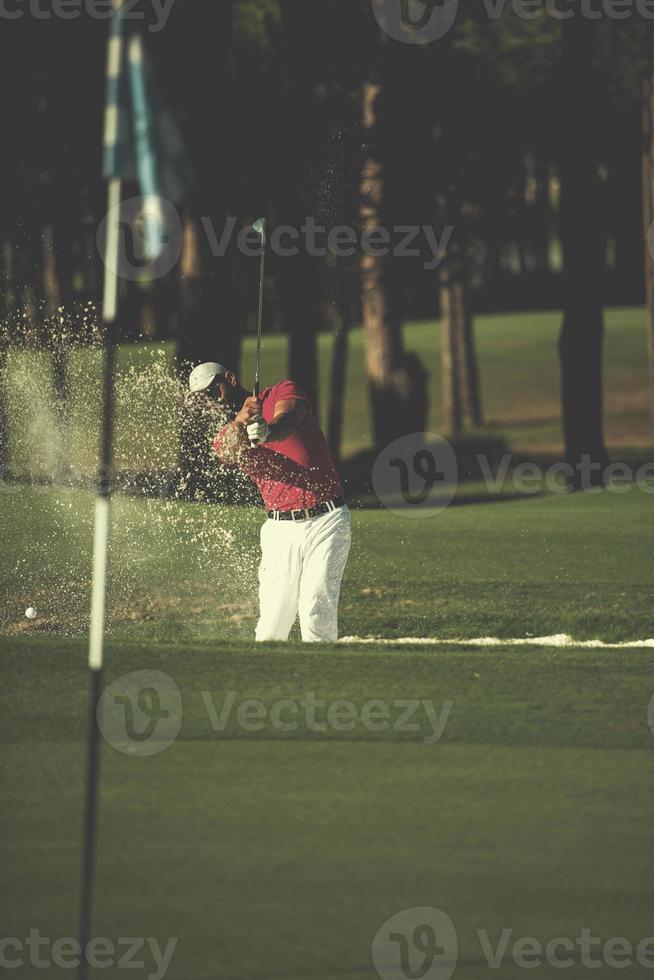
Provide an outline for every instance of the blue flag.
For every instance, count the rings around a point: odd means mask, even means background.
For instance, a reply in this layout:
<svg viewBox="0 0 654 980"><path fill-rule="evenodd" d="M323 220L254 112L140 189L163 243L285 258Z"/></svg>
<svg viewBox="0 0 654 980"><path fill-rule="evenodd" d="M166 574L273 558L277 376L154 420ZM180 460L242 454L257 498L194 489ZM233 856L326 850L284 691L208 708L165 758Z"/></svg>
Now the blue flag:
<svg viewBox="0 0 654 980"><path fill-rule="evenodd" d="M119 179L137 182L143 199L143 228L146 258L155 261L162 252L166 237L161 200L166 200L175 206L182 201L194 182L193 170L178 129L162 98L140 33L127 25L121 7L115 10L111 23L108 56L103 175L107 179Z"/></svg>

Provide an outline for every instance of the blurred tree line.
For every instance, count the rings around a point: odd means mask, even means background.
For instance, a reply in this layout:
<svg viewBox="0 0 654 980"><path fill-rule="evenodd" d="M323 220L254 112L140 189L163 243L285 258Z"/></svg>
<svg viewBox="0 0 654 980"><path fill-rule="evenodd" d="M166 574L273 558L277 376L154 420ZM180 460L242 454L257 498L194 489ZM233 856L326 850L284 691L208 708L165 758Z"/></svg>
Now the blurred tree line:
<svg viewBox="0 0 654 980"><path fill-rule="evenodd" d="M562 308L562 396L567 459L574 464L585 453L604 463L601 393L603 306L648 302L650 354L654 364L654 279L643 232L654 219L652 176L654 166L652 24L635 13L629 20L585 19L578 0L568 4L577 15L561 22L545 13L525 20L507 3L502 17L492 18L479 0L461 0L454 28L434 44L401 44L381 32L367 0L176 0L164 30L146 33L165 97L177 116L196 169L197 181L183 212L183 256L171 274L153 283L121 283L121 332L124 337L176 338L181 362L216 358L238 367L241 337L255 326L257 262L238 249L234 234L220 258L211 252L231 218L239 230L262 213L275 225L302 226L308 217L329 229L420 226L452 230L441 264L429 270L425 239L414 257L271 255L266 290L266 327L290 334L288 371L317 401L317 332L326 328L336 335L330 383L330 442L339 453L348 328L363 323L376 443L425 427L428 371L402 342L406 319L442 315L445 428L454 434L483 424L482 396L474 347L474 312L511 309ZM2 318L10 327L20 319L22 338L56 349L56 311L99 302L103 274L94 236L106 207L101 171L106 22L90 18L38 20L28 14L3 26L0 64L5 102L1 227ZM65 356L55 355L55 385L65 398ZM153 8L141 2L146 27L155 23Z"/></svg>

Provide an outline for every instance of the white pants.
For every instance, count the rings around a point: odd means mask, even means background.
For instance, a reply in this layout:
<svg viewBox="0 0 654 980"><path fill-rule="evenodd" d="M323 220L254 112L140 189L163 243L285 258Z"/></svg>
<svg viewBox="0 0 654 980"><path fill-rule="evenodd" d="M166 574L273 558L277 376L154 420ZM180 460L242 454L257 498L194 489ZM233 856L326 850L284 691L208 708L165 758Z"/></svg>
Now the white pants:
<svg viewBox="0 0 654 980"><path fill-rule="evenodd" d="M306 642L335 642L337 638L337 613L341 582L350 549L351 535L350 512L344 506L326 514L300 522L267 520L261 528L262 559L259 570L260 617L256 630L256 641L286 640L299 611L302 640Z"/></svg>

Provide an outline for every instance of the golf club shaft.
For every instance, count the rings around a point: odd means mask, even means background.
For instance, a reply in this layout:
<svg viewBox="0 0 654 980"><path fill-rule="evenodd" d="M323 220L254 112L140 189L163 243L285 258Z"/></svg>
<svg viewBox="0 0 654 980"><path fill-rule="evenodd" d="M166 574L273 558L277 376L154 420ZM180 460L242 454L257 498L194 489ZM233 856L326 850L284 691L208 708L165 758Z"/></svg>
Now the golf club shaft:
<svg viewBox="0 0 654 980"><path fill-rule="evenodd" d="M260 366L263 316L264 289L265 275L266 229L266 223L265 219L261 219L258 223L262 240L262 249L260 267L260 274L257 335L256 358L254 396L258 399L260 392Z"/></svg>

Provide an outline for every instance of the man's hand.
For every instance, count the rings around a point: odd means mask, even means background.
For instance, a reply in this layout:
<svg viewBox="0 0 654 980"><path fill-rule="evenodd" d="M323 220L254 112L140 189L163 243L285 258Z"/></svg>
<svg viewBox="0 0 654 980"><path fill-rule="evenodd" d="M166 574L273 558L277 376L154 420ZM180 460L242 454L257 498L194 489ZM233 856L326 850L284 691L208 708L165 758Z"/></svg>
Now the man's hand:
<svg viewBox="0 0 654 980"><path fill-rule="evenodd" d="M255 447L264 443L268 440L270 430L267 422L262 418L258 418L247 425L247 433L251 446Z"/></svg>
<svg viewBox="0 0 654 980"><path fill-rule="evenodd" d="M247 426L254 421L261 418L262 407L260 400L252 396L246 398L240 410L236 416L235 421L242 425Z"/></svg>

